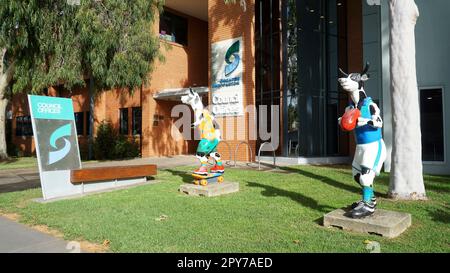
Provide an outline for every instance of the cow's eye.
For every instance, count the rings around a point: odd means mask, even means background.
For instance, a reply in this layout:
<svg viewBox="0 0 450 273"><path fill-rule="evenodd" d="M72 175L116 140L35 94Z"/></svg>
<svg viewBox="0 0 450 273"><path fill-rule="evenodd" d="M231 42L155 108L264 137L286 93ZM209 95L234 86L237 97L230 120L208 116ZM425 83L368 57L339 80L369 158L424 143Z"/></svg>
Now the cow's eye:
<svg viewBox="0 0 450 273"><path fill-rule="evenodd" d="M349 77L354 81L359 82L361 80L361 76L358 74L353 74Z"/></svg>

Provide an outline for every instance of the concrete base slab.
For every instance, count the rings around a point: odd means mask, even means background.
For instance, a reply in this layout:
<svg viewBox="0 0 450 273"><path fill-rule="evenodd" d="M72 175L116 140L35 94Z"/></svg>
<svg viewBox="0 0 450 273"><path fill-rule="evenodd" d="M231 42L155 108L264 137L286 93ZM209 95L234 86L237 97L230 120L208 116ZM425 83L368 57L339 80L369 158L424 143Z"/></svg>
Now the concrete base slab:
<svg viewBox="0 0 450 273"><path fill-rule="evenodd" d="M180 186L179 191L186 194L195 196L199 196L212 197L237 192L239 191L239 183L233 182L225 182L221 183L212 183L206 186L197 185L193 184L184 184Z"/></svg>
<svg viewBox="0 0 450 273"><path fill-rule="evenodd" d="M324 215L323 225L326 227L336 227L341 228L344 230L380 235L389 238L394 238L398 236L411 226L411 215L407 213L397 212L377 209L373 215L362 219L354 219L347 216L349 210L345 209L339 209Z"/></svg>

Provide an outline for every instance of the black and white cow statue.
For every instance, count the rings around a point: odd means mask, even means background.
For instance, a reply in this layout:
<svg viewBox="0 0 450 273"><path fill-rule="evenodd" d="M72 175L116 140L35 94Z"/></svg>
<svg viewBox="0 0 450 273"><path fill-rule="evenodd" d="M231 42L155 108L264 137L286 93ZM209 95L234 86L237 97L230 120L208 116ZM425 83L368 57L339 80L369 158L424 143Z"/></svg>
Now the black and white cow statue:
<svg viewBox="0 0 450 273"><path fill-rule="evenodd" d="M356 142L356 148L352 168L353 176L356 182L362 186L362 199L352 204L350 214L351 218L362 218L373 214L376 208L376 198L374 194L373 185L374 180L379 174L386 158L386 149L381 130L383 124L379 108L372 98L367 96L364 88L364 84L369 78L368 72L370 63L366 63L365 67L362 73L355 73L347 74L340 69L341 76L338 80L344 91L348 92L351 99L349 105L345 110L346 112L357 107L360 111L360 116L357 121L356 128L354 129ZM341 122L341 118L339 118L339 125Z"/></svg>

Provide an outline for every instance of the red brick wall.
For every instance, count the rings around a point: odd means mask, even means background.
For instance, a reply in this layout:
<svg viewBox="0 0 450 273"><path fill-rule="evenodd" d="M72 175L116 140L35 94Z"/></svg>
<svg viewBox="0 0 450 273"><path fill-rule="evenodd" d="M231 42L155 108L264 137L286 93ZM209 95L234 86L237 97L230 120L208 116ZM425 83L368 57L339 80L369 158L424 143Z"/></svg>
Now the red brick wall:
<svg viewBox="0 0 450 273"><path fill-rule="evenodd" d="M347 1L347 48L348 52L347 54L348 72L363 71L363 32L362 1ZM352 156L354 155L356 145L354 137L352 133L348 134L349 142L349 155Z"/></svg>
<svg viewBox="0 0 450 273"><path fill-rule="evenodd" d="M208 0L209 36L209 44L232 38L243 37L243 43L243 98L244 110L247 105L255 105L255 40L254 33L255 25L254 0L247 0L247 9L245 13L239 4L224 5L224 1ZM244 125L239 127L237 118L234 119L234 128L235 135L244 136L242 139L236 136L232 139L225 139L231 146L232 153L234 153L235 147L242 141L248 141L254 154L250 153L245 144L241 145L237 153L237 160L242 161L247 161L254 158L256 146L256 141L249 141L249 118L246 114ZM227 147L224 143L219 146L219 151L226 160L230 157ZM221 117L217 120L222 126L222 135L227 135L227 126ZM209 47L209 65L211 65L211 47Z"/></svg>
<svg viewBox="0 0 450 273"><path fill-rule="evenodd" d="M151 83L143 88L143 139L142 152L144 157L153 156L160 156L193 153L195 146L191 141L180 140L176 141L172 136L171 131L172 126L175 120L171 118L171 113L172 107L182 102L155 101L152 95L164 89L194 86L208 86L208 38L207 34L208 30L208 23L199 19L181 14L172 10L170 11L188 18L188 45L186 46L163 41L161 43L161 48L165 57L165 62L157 62L156 68L151 75ZM158 126L153 127L153 119L154 115L159 115L164 117L163 121L159 122ZM154 31L158 32L160 26L156 25Z"/></svg>

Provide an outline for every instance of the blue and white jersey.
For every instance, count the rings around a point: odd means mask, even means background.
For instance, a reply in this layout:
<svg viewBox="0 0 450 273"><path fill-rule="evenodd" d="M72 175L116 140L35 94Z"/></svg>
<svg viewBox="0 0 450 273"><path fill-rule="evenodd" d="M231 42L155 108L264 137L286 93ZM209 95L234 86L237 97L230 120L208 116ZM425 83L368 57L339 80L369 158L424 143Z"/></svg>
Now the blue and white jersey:
<svg viewBox="0 0 450 273"><path fill-rule="evenodd" d="M368 124L360 127L355 127L355 138L357 144L366 144L378 141L382 139L382 135L381 128L374 127ZM367 119L372 119L371 104L378 108L373 101L371 97L366 97L360 105L359 107L361 112L361 117Z"/></svg>

